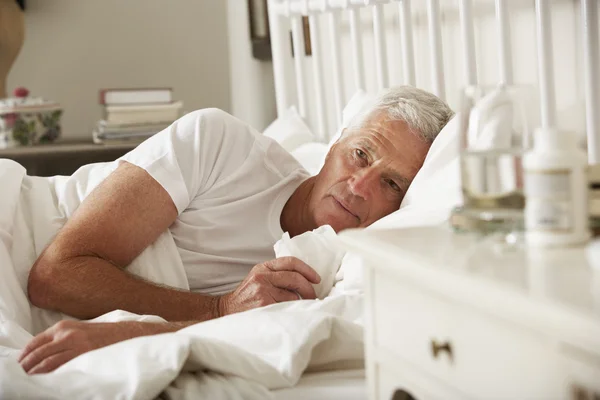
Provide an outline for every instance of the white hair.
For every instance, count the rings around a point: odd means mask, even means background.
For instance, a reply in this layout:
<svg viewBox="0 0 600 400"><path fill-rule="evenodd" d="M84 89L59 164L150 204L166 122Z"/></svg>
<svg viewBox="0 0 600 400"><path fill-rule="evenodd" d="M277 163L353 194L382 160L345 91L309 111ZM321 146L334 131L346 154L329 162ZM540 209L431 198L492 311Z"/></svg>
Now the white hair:
<svg viewBox="0 0 600 400"><path fill-rule="evenodd" d="M384 121L405 121L412 132L417 135L427 143L431 144L442 129L452 117L454 113L445 102L436 96L426 91L410 86L397 86L387 90L376 98L373 103L353 118L348 126L349 130L360 129L374 114L383 115Z"/></svg>

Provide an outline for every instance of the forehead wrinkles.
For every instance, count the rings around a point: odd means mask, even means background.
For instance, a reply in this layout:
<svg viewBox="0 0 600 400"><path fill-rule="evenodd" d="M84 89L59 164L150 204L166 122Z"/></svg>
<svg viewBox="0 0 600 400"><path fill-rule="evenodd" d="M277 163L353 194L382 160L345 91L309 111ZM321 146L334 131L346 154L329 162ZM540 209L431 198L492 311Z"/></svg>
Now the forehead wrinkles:
<svg viewBox="0 0 600 400"><path fill-rule="evenodd" d="M393 139L403 135L410 130L407 123L399 120L387 120L382 112L375 114L364 123L361 129L356 130L356 134L374 139L381 145L385 147L390 146L396 147Z"/></svg>
<svg viewBox="0 0 600 400"><path fill-rule="evenodd" d="M371 127L356 135L354 143L362 145L369 151L373 153L372 156L377 159L380 159L384 157L388 158L386 165L394 161L399 161L404 158L403 153L400 148L400 144L389 138L378 129Z"/></svg>

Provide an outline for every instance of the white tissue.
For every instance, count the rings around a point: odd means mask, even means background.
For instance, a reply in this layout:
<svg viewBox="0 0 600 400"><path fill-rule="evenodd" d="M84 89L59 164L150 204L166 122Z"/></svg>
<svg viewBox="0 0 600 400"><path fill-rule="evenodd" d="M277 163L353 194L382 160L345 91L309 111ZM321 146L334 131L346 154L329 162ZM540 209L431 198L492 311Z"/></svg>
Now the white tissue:
<svg viewBox="0 0 600 400"><path fill-rule="evenodd" d="M292 256L297 258L304 262L314 269L321 278L320 284L313 284L316 294L319 299L325 298L329 293L333 287L335 275L339 268L345 252L337 247L335 243L336 234L331 226L327 225L291 238L286 231L282 237L274 246L275 253L277 258L281 257Z"/></svg>
<svg viewBox="0 0 600 400"><path fill-rule="evenodd" d="M345 254L342 260L340 268L335 277L334 287L329 294L329 296L352 293L364 293L364 271L365 267L363 263L363 259L355 253L349 253L351 252Z"/></svg>

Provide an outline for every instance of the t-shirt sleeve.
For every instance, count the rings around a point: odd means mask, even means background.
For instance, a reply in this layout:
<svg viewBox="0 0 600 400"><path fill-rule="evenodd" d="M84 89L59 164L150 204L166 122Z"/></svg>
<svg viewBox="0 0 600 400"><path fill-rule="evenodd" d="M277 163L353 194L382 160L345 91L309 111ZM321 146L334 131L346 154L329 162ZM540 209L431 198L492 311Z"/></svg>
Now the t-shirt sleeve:
<svg viewBox="0 0 600 400"><path fill-rule="evenodd" d="M248 125L219 109L204 109L187 114L162 131L156 134L120 159L126 161L146 170L169 194L180 214L184 211L195 197L220 180L234 173L250 154L258 133Z"/></svg>

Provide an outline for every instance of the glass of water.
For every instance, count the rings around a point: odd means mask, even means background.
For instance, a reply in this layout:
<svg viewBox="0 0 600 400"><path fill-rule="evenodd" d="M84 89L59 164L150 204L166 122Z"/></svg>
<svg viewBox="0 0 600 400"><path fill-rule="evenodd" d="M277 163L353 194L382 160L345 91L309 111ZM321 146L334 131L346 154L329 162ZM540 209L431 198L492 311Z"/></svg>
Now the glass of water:
<svg viewBox="0 0 600 400"><path fill-rule="evenodd" d="M523 214L525 202L523 190L522 155L531 146L530 131L531 123L528 119L529 112L527 107L536 103L530 98L531 88L524 86L497 85L499 86L468 86L463 91L460 114L460 123L461 147L460 151L461 163L461 183L463 198L463 205L452 210L451 223L457 231L474 231L483 233L519 231L523 229Z"/></svg>

